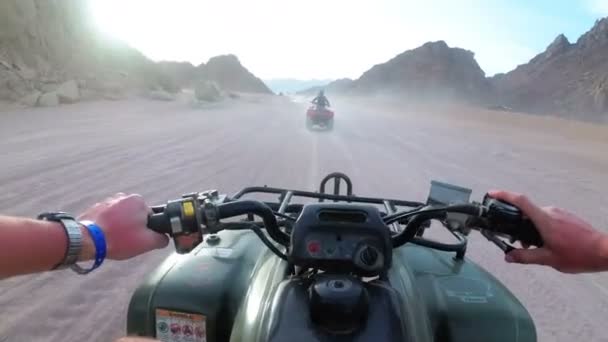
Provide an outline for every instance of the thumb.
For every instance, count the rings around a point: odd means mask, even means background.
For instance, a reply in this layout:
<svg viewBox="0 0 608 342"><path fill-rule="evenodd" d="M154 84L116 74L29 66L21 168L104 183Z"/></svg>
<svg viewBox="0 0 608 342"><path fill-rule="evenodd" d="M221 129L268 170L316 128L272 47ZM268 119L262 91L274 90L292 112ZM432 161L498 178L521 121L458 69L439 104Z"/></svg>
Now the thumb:
<svg viewBox="0 0 608 342"><path fill-rule="evenodd" d="M505 260L510 263L528 264L547 265L551 264L552 254L548 249L542 248L536 248L527 250L521 249L517 249L510 252L505 256Z"/></svg>

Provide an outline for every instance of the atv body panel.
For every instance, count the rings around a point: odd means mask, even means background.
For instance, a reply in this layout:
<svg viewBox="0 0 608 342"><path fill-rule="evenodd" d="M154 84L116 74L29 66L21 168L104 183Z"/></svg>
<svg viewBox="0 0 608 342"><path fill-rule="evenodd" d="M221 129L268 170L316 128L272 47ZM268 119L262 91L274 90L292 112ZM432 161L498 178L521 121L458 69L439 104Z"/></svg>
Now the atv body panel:
<svg viewBox="0 0 608 342"><path fill-rule="evenodd" d="M312 119L316 121L326 121L330 119L333 119L334 115L334 111L327 109L329 108L319 108L312 106L314 107L310 107L307 111L307 117Z"/></svg>
<svg viewBox="0 0 608 342"><path fill-rule="evenodd" d="M533 322L528 312L509 290L491 275L468 259L456 260L453 253L438 251L414 245L407 245L393 251L393 264L387 275L387 281L374 280L366 285L371 297L367 321L357 334L346 336L330 336L315 328L310 319L306 289L308 285L300 278L288 278L288 264L270 252L252 231L222 231L217 235L220 239L211 245L206 241L186 256L174 254L158 267L135 292L129 305L127 331L129 335L157 336L156 309L163 309L186 313L202 314L205 318L207 342L265 341L445 341L449 342L496 341L537 341Z"/></svg>
<svg viewBox="0 0 608 342"><path fill-rule="evenodd" d="M334 112L326 108L319 108L312 106L307 110L306 117L306 124L308 129L312 129L315 126L319 126L322 128L330 130L333 129L334 116Z"/></svg>

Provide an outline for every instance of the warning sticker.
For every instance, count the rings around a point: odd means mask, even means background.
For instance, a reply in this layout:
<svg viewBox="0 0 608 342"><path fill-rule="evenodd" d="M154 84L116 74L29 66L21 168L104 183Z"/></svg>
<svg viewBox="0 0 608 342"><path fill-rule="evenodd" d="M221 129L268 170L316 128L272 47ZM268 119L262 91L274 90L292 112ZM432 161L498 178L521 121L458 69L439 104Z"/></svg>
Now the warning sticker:
<svg viewBox="0 0 608 342"><path fill-rule="evenodd" d="M156 338L163 342L206 342L206 316L199 314L195 314L173 311L162 309L156 309Z"/></svg>

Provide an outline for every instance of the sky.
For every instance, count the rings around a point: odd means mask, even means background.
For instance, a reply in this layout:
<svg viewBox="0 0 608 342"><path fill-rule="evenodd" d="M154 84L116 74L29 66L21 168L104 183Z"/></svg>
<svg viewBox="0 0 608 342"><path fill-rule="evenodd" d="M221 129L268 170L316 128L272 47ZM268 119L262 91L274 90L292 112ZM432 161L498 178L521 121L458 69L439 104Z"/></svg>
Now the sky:
<svg viewBox="0 0 608 342"><path fill-rule="evenodd" d="M385 62L399 53L419 46L428 41L444 40L452 47L459 47L474 51L476 60L488 76L509 71L544 50L558 34L563 33L572 42L592 27L596 20L608 14L608 0L342 0L89 0L92 5L95 23L103 31L130 44L153 60L189 61L197 65L213 56L230 53L238 56L242 64L257 76L265 79L280 78L319 79L356 78L373 65Z"/></svg>

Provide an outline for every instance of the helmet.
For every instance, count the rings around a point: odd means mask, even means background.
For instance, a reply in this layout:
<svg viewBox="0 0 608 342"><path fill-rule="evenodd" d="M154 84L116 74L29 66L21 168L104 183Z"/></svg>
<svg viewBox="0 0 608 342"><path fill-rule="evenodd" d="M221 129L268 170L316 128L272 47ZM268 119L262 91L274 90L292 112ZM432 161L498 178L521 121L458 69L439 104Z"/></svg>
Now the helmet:
<svg viewBox="0 0 608 342"><path fill-rule="evenodd" d="M319 96L325 95L324 94L324 90L322 89L320 90L319 91Z"/></svg>

